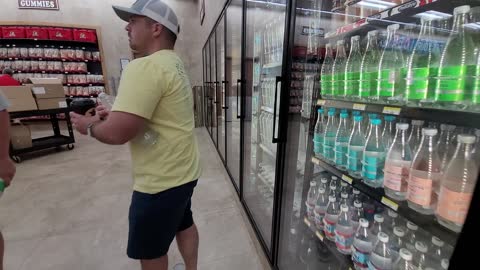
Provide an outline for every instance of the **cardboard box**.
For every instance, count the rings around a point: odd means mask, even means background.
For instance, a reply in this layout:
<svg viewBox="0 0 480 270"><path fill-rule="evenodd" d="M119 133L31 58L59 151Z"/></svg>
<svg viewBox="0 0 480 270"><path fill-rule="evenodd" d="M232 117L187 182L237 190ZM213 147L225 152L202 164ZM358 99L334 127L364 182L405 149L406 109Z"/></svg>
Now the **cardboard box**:
<svg viewBox="0 0 480 270"><path fill-rule="evenodd" d="M30 78L29 81L32 85L31 86L32 91L36 99L42 99L61 98L61 97L65 98L65 94L62 82L62 80L57 78Z"/></svg>
<svg viewBox="0 0 480 270"><path fill-rule="evenodd" d="M15 124L11 126L10 130L11 142L13 149L17 150L20 149L29 148L33 146L31 134L31 131L29 127L25 125L15 125Z"/></svg>
<svg viewBox="0 0 480 270"><path fill-rule="evenodd" d="M66 108L68 107L67 104L65 97L61 98L57 98L43 99L37 99L37 103L39 111L40 110L45 110L62 108Z"/></svg>
<svg viewBox="0 0 480 270"><path fill-rule="evenodd" d="M38 110L37 105L31 91L31 87L27 86L0 86L0 89L6 97L10 103L10 107L8 109L9 112L16 112L23 111Z"/></svg>

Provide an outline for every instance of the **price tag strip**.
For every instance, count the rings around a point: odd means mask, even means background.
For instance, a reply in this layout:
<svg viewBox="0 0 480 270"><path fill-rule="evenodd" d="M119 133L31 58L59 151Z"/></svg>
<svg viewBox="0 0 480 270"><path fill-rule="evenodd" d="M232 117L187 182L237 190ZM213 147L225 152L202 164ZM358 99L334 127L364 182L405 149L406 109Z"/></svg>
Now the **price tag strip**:
<svg viewBox="0 0 480 270"><path fill-rule="evenodd" d="M400 115L401 109L402 108L396 107L384 107L383 109L383 113L385 114Z"/></svg>
<svg viewBox="0 0 480 270"><path fill-rule="evenodd" d="M353 181L354 180L350 177L346 175L342 175L342 180L343 180L351 185L352 185Z"/></svg>
<svg viewBox="0 0 480 270"><path fill-rule="evenodd" d="M323 242L324 241L324 237L320 231L316 231L316 233L315 233L318 238Z"/></svg>
<svg viewBox="0 0 480 270"><path fill-rule="evenodd" d="M359 104L355 103L354 105L353 103L353 110L365 111L366 107L366 104Z"/></svg>
<svg viewBox="0 0 480 270"><path fill-rule="evenodd" d="M326 104L326 100L319 99L317 102L317 105L322 106L324 106Z"/></svg>
<svg viewBox="0 0 480 270"><path fill-rule="evenodd" d="M315 165L320 165L320 160L318 158L314 157L312 157L312 163L317 164Z"/></svg>
<svg viewBox="0 0 480 270"><path fill-rule="evenodd" d="M309 228L311 225L311 224L307 217L304 218L304 222Z"/></svg>
<svg viewBox="0 0 480 270"><path fill-rule="evenodd" d="M381 203L390 208L394 210L394 211L398 211L398 206L399 208L398 204L388 198L384 196L383 196L381 200Z"/></svg>

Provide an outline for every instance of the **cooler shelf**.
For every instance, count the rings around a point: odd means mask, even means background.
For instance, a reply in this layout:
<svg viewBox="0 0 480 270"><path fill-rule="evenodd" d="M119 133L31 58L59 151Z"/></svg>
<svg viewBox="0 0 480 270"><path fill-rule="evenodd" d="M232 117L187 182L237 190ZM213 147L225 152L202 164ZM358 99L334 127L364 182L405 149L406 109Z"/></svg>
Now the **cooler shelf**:
<svg viewBox="0 0 480 270"><path fill-rule="evenodd" d="M372 199L377 201L387 207L399 213L399 215L414 223L424 230L429 232L429 233L438 237L450 245L454 246L458 237L458 234L440 225L436 220L434 215L422 215L409 208L406 202L397 202L385 195L383 188L373 188L365 184L361 179L351 176L348 172L341 170L326 162L316 157L312 157L312 162L328 171L362 192Z"/></svg>

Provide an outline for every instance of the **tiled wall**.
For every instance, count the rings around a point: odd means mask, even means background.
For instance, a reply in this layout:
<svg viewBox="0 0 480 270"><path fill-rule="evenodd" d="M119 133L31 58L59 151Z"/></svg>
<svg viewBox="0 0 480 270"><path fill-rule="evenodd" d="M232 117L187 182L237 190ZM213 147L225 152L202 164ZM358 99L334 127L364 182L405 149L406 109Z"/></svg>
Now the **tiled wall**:
<svg viewBox="0 0 480 270"><path fill-rule="evenodd" d="M130 6L134 1L130 0L59 0L60 11L24 10L18 9L18 1L9 0L2 2L0 10L0 21L17 22L40 22L56 24L72 24L100 26L102 33L102 40L109 81L117 84L120 74L120 58L130 58L127 35L124 29L126 23L117 18L111 6L116 5ZM176 50L184 61L190 75L192 85L200 85L202 80L202 48L226 0L206 0L206 14L204 24L200 27L200 6L201 0L163 0L175 10L180 21L182 29L176 46Z"/></svg>

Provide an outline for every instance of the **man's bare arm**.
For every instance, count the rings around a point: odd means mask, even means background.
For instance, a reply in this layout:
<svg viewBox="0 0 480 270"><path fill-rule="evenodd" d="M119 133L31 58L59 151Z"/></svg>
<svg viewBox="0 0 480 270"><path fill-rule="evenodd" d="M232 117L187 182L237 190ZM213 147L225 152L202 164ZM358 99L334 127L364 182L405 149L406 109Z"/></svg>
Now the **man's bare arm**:
<svg viewBox="0 0 480 270"><path fill-rule="evenodd" d="M95 123L92 129L92 133L95 138L99 141L106 144L117 145L125 144L130 141L134 138L139 134L145 130L145 119L139 116L132 114L124 112L119 112L115 111L110 113L107 120L98 122Z"/></svg>

